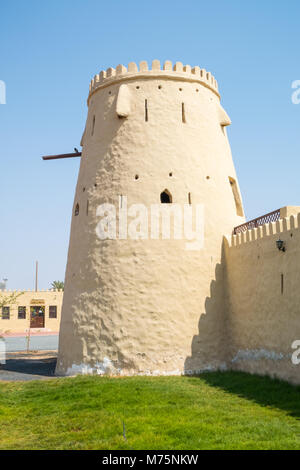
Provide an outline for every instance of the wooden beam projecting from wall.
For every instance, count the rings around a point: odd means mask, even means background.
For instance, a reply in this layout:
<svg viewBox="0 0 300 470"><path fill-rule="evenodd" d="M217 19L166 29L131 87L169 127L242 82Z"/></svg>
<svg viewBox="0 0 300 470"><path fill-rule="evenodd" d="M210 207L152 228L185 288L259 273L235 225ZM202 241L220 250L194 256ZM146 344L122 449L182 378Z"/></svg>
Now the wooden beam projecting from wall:
<svg viewBox="0 0 300 470"><path fill-rule="evenodd" d="M63 154L47 156L43 156L42 159L45 160L50 160L61 159L68 158L81 157L82 153L80 152L75 152L73 153Z"/></svg>

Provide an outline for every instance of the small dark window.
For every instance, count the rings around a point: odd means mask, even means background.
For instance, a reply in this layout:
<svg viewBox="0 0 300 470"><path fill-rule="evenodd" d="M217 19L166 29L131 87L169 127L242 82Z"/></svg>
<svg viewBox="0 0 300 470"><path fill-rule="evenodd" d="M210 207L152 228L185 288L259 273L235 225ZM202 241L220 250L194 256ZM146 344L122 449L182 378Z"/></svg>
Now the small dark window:
<svg viewBox="0 0 300 470"><path fill-rule="evenodd" d="M49 306L49 318L55 318L53 319L57 318L57 306Z"/></svg>
<svg viewBox="0 0 300 470"><path fill-rule="evenodd" d="M26 307L24 306L19 306L18 309L18 319L26 319Z"/></svg>
<svg viewBox="0 0 300 470"><path fill-rule="evenodd" d="M77 202L75 209L75 216L78 216L79 214L79 205Z"/></svg>
<svg viewBox="0 0 300 470"><path fill-rule="evenodd" d="M282 296L284 292L284 276L285 275L281 274L281 292Z"/></svg>
<svg viewBox="0 0 300 470"><path fill-rule="evenodd" d="M171 193L167 190L164 190L160 195L161 204L162 203L172 203L172 197Z"/></svg>
<svg viewBox="0 0 300 470"><path fill-rule="evenodd" d="M146 98L145 103L145 121L148 122L148 102Z"/></svg>
<svg viewBox="0 0 300 470"><path fill-rule="evenodd" d="M9 320L10 318L10 308L9 306L6 306L2 307L2 319L5 320Z"/></svg>

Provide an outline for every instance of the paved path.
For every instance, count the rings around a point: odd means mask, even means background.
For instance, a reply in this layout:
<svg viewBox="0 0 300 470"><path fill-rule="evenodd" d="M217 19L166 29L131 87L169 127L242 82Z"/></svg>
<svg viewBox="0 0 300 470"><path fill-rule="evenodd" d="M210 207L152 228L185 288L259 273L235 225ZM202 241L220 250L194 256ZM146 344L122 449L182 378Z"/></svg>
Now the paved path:
<svg viewBox="0 0 300 470"><path fill-rule="evenodd" d="M30 338L30 345L29 349L34 351L41 350L52 350L56 351L58 348L58 335L40 335L42 336L35 335ZM24 335L23 337L19 336L19 337L4 337L6 352L23 351L27 350L27 339Z"/></svg>
<svg viewBox="0 0 300 470"><path fill-rule="evenodd" d="M58 334L54 335L53 334L47 335L43 334L41 335L35 335L30 338L29 348L31 352L27 354L27 340L26 336L7 336L1 339L0 364L0 381L37 380L37 379L54 378L57 351L58 347ZM1 363L3 357L6 357L5 365ZM5 352L3 349L3 342L5 347Z"/></svg>
<svg viewBox="0 0 300 470"><path fill-rule="evenodd" d="M7 353L6 364L0 364L0 381L25 381L42 379L55 378L56 352L50 351L42 351L28 354L26 352L14 353Z"/></svg>

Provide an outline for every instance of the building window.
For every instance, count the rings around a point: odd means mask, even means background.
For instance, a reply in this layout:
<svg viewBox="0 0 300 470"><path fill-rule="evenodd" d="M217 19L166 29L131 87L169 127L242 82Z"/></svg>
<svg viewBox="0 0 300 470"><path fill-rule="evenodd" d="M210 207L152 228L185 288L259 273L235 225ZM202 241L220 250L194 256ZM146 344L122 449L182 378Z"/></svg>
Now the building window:
<svg viewBox="0 0 300 470"><path fill-rule="evenodd" d="M26 307L24 306L19 306L18 309L18 319L26 319Z"/></svg>
<svg viewBox="0 0 300 470"><path fill-rule="evenodd" d="M56 319L57 317L57 306L49 306L49 318L51 318Z"/></svg>
<svg viewBox="0 0 300 470"><path fill-rule="evenodd" d="M79 205L77 202L75 209L75 216L78 216L79 214Z"/></svg>
<svg viewBox="0 0 300 470"><path fill-rule="evenodd" d="M9 306L6 306L2 307L2 319L5 320L9 320L10 318L10 308Z"/></svg>

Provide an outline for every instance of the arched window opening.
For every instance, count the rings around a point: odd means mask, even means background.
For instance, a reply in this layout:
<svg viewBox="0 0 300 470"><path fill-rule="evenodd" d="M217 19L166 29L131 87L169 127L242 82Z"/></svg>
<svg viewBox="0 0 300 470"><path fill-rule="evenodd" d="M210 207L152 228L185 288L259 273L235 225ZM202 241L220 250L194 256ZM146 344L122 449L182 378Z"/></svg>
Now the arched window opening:
<svg viewBox="0 0 300 470"><path fill-rule="evenodd" d="M161 203L172 203L172 196L170 192L166 189L160 194L160 197Z"/></svg>
<svg viewBox="0 0 300 470"><path fill-rule="evenodd" d="M75 216L78 216L79 214L79 205L77 202L75 209L75 213L74 211Z"/></svg>

